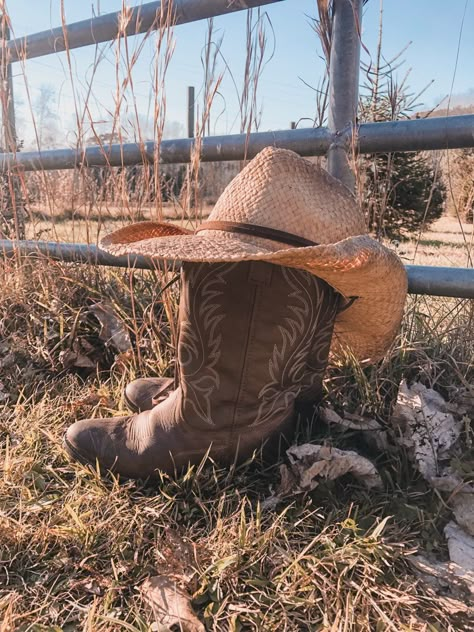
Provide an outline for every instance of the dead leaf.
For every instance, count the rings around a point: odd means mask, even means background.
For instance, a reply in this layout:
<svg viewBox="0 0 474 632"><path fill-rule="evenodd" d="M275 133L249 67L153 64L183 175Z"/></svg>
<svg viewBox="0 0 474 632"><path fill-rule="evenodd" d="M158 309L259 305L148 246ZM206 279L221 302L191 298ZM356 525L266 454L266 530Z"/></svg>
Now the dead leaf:
<svg viewBox="0 0 474 632"><path fill-rule="evenodd" d="M474 596L474 537L467 533L458 525L452 521L444 527L444 533L448 543L449 556L451 560L465 571L471 574L471 589Z"/></svg>
<svg viewBox="0 0 474 632"><path fill-rule="evenodd" d="M319 485L320 481L325 479L333 480L348 473L353 475L370 488L375 487L382 487L381 478L372 462L353 451L347 451L315 444L305 444L289 448L287 452L292 472L300 489L305 491L314 489Z"/></svg>
<svg viewBox="0 0 474 632"><path fill-rule="evenodd" d="M168 628L176 624L182 632L205 632L204 626L195 615L191 605L189 596L183 589L179 587L176 581L170 577L162 575L149 578L144 582L142 589L142 594L153 610L155 621L159 626L165 626Z"/></svg>
<svg viewBox="0 0 474 632"><path fill-rule="evenodd" d="M458 524L472 536L474 536L474 494L461 492L453 496L451 503L454 515Z"/></svg>
<svg viewBox="0 0 474 632"><path fill-rule="evenodd" d="M122 320L117 315L110 304L103 302L98 302L90 307L90 310L98 320L101 325L101 329L99 335L100 339L114 346L120 353L124 353L131 349L132 346L129 334Z"/></svg>
<svg viewBox="0 0 474 632"><path fill-rule="evenodd" d="M379 422L373 419L359 415L348 413L344 413L344 417L342 417L332 409L325 407L320 409L319 414L321 420L328 425L341 430L354 430L362 433L364 439L369 445L373 445L377 448L383 451L387 450L389 446L387 433Z"/></svg>
<svg viewBox="0 0 474 632"><path fill-rule="evenodd" d="M60 352L59 356L59 360L65 369L68 369L73 367L82 368L95 368L97 364L85 355L69 349Z"/></svg>
<svg viewBox="0 0 474 632"><path fill-rule="evenodd" d="M163 576L178 578L189 587L195 573L194 569L195 551L195 544L191 541L181 535L171 527L166 527L159 540L157 541L155 550L156 562Z"/></svg>
<svg viewBox="0 0 474 632"><path fill-rule="evenodd" d="M278 487L277 494L282 497L290 494L297 487L298 483L297 479L291 470L284 464L282 464L279 469L280 477L280 483Z"/></svg>
<svg viewBox="0 0 474 632"><path fill-rule="evenodd" d="M411 555L406 558L418 577L438 594L439 599L447 610L453 613L460 612L474 615L474 596L472 578L459 566L452 562L442 563L429 560L425 557L420 555Z"/></svg>
<svg viewBox="0 0 474 632"><path fill-rule="evenodd" d="M346 429L352 429L361 431L368 430L380 430L383 428L376 420L358 415L347 413L342 417L332 409L328 408L320 408L320 418L329 425L334 425Z"/></svg>
<svg viewBox="0 0 474 632"><path fill-rule="evenodd" d="M461 425L447 409L447 404L441 395L432 389L427 388L416 381L410 388L404 379L400 385L397 400L391 420L400 427L401 434L398 440L411 451L413 459L424 478L430 482L442 476L442 469L440 461L449 457L449 451L459 438L461 431Z"/></svg>
<svg viewBox="0 0 474 632"><path fill-rule="evenodd" d="M324 480L332 480L349 473L370 488L379 488L383 486L381 478L372 462L353 451L347 451L315 444L302 444L288 449L286 453L290 463L289 467L284 464L280 466L280 483L276 491L262 502L261 506L263 510L274 510L283 499L291 494L302 493L313 490Z"/></svg>

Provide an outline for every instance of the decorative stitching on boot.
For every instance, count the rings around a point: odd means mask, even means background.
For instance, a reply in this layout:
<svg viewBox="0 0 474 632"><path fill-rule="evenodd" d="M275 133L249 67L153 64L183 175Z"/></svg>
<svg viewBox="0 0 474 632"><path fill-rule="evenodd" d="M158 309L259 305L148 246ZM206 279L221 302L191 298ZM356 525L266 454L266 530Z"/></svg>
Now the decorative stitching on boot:
<svg viewBox="0 0 474 632"><path fill-rule="evenodd" d="M270 273L270 279L268 279L268 272L266 269L266 265L262 266L260 262L251 262L248 277L250 282L252 275L256 278L259 273L259 267L263 272L257 282L252 279L253 291L252 303L244 348L244 359L243 366L241 371L240 380L237 396L232 419L231 432L231 437L239 419L242 400L246 388L249 366L249 350L252 346L256 321L255 320L255 313L258 312L258 308L262 285L268 285L271 278L271 270Z"/></svg>
<svg viewBox="0 0 474 632"><path fill-rule="evenodd" d="M221 265L193 264L187 268L188 282L192 284L198 282L198 286L192 293L192 302L182 320L179 349L181 369L188 393L186 399L199 419L212 426L216 425L212 419L211 402L213 393L220 387L220 375L215 369L221 354L221 341L222 337L218 330L219 323L225 318L226 314L221 312L222 306L218 299L222 294L226 282L225 278L237 264L230 264L226 263ZM201 278L203 271L207 268L207 273ZM196 367L190 373L188 369L192 366ZM195 366L196 360L200 361L198 367Z"/></svg>
<svg viewBox="0 0 474 632"><path fill-rule="evenodd" d="M270 381L260 390L259 397L261 401L253 426L259 425L279 416L290 408L297 397L302 387L302 380L306 366L309 350L318 320L314 311L320 310L324 299L324 291L319 282L316 278L288 268L282 268L284 277L290 287L289 298L295 301L287 306L294 316L285 318L286 326L281 325L277 326L281 336L281 345L275 345L269 364ZM316 290L317 299L314 305L311 289ZM291 385L285 387L283 382L289 380Z"/></svg>

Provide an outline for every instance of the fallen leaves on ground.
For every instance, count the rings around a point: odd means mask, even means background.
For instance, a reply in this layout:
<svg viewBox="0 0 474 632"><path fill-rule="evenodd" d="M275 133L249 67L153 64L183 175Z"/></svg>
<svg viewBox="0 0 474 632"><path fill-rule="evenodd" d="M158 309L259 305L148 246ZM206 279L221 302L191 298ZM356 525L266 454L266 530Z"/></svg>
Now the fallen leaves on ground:
<svg viewBox="0 0 474 632"><path fill-rule="evenodd" d="M442 592L448 588L454 596L451 606L456 609L462 601L457 603L462 592L469 594L469 604L474 605L474 487L463 479L451 466L451 462L456 452L456 446L462 430L462 420L456 419L452 411L456 411L456 406L447 403L439 393L417 382L410 386L402 380L392 419L399 431L399 443L407 447L411 459L425 479L437 490L451 493L450 503L457 522L450 521L443 530L447 539L450 563L432 563L420 557L425 567L420 576L428 583ZM431 566L431 571L426 570Z"/></svg>
<svg viewBox="0 0 474 632"><path fill-rule="evenodd" d="M101 329L99 335L100 339L109 344L113 345L120 353L124 353L132 349L132 345L129 334L123 321L118 317L113 308L109 303L102 301L91 306L90 310L98 320L101 325Z"/></svg>
<svg viewBox="0 0 474 632"><path fill-rule="evenodd" d="M174 625L179 626L179 630L186 632L204 632L204 625L199 621L192 608L189 595L178 584L176 580L171 577L164 575L158 575L147 579L142 586L142 593L145 599L152 608L154 617L159 630L163 627L167 629Z"/></svg>
<svg viewBox="0 0 474 632"><path fill-rule="evenodd" d="M283 464L280 468L280 474L281 480L277 493L266 499L263 504L266 509L275 507L284 497L292 493L301 493L314 490L323 480L334 480L347 474L351 474L369 488L382 488L382 481L380 475L371 461L355 452L316 444L302 444L288 449L286 453L289 461L289 467Z"/></svg>
<svg viewBox="0 0 474 632"><path fill-rule="evenodd" d="M461 425L448 410L448 405L440 394L416 381L410 388L404 379L400 385L397 399L392 418L392 422L397 425L400 431L399 442L407 448L422 475L428 482L433 483L444 474L440 462L450 457L450 450L459 438L461 431Z"/></svg>
<svg viewBox="0 0 474 632"><path fill-rule="evenodd" d="M412 555L407 558L411 566L417 575L424 583L435 591L440 601L449 612L456 613L460 612L474 616L474 603L473 580L472 574L453 562L442 562L432 561L421 555Z"/></svg>
<svg viewBox="0 0 474 632"><path fill-rule="evenodd" d="M468 534L452 520L446 526L444 531L448 544L449 555L452 562L456 563L467 572L471 573L471 590L474 598L474 537Z"/></svg>
<svg viewBox="0 0 474 632"><path fill-rule="evenodd" d="M354 476L369 488L382 486L381 478L374 465L371 461L355 452L314 444L302 444L288 449L287 453L290 463L291 470L296 479L299 490L306 491L315 489L322 480L334 480L349 473Z"/></svg>

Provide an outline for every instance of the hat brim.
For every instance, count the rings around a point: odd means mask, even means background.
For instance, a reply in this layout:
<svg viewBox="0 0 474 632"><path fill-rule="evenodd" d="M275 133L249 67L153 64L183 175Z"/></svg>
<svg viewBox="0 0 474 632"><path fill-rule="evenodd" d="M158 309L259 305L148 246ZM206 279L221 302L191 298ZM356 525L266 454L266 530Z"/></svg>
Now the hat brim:
<svg viewBox="0 0 474 632"><path fill-rule="evenodd" d="M367 235L350 237L336 243L297 248L293 248L267 240L218 231L203 231L196 235L171 224L143 222L119 230L107 236L100 244L101 248L114 255L142 255L153 259L186 262L203 262L214 263L259 260L307 271L324 280L346 298L358 297L349 307L337 315L334 331L332 352L337 354L349 351L360 360L375 361L383 355L392 342L398 330L403 312L407 289L407 276L403 265L395 253Z"/></svg>

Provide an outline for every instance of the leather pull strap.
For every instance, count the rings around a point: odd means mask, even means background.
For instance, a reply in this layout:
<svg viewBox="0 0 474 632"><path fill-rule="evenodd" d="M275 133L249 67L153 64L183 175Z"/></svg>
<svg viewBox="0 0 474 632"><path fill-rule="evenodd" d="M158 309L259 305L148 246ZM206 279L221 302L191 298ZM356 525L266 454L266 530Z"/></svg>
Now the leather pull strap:
<svg viewBox="0 0 474 632"><path fill-rule="evenodd" d="M264 226L236 222L222 221L210 221L202 223L195 231L195 233L205 230L220 230L228 232L238 233L271 240L283 243L295 247L305 247L318 245L317 243L296 235Z"/></svg>
<svg viewBox="0 0 474 632"><path fill-rule="evenodd" d="M354 304L355 301L359 299L359 297L357 296L351 296L346 299L341 295L340 296L340 305L337 311L338 315L339 314L345 311ZM347 301L343 304L344 299L345 300Z"/></svg>

